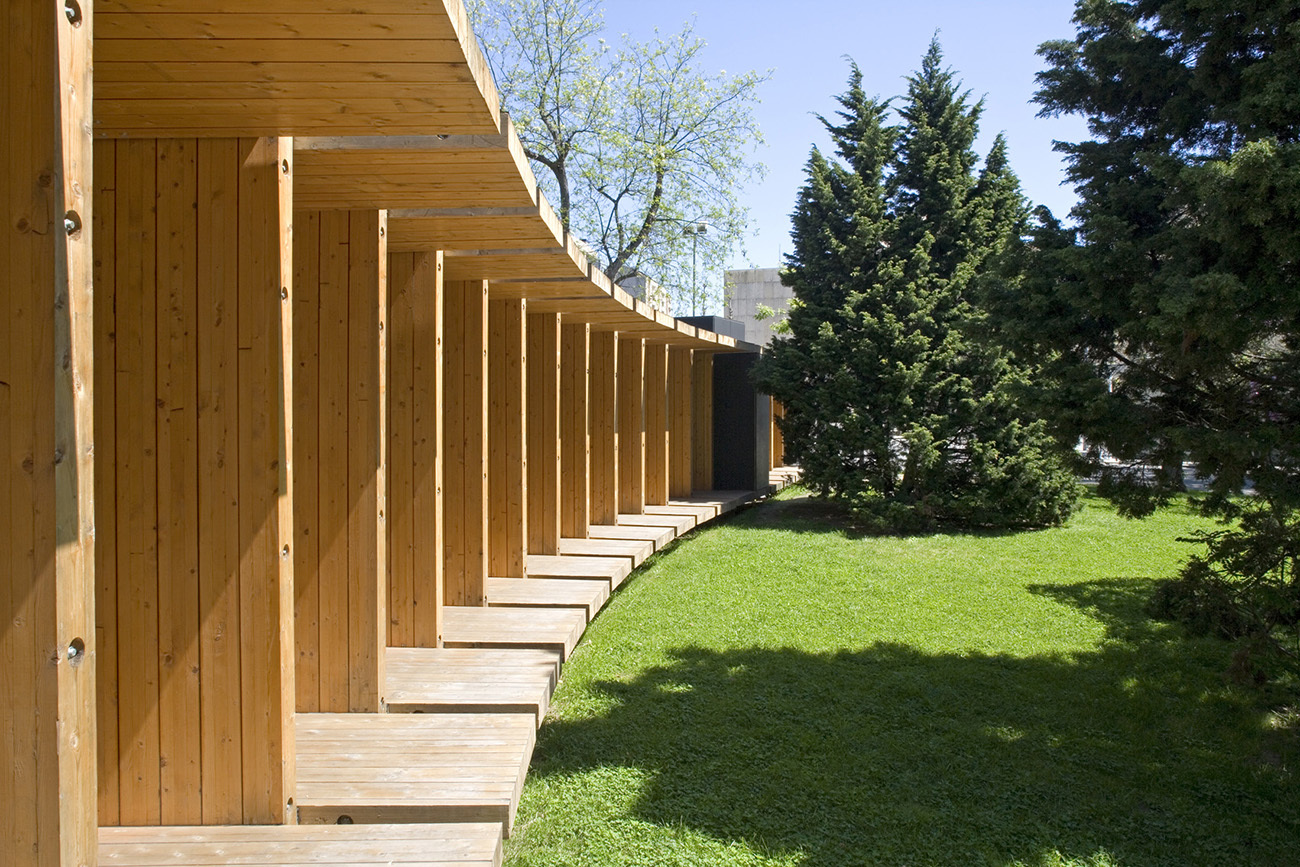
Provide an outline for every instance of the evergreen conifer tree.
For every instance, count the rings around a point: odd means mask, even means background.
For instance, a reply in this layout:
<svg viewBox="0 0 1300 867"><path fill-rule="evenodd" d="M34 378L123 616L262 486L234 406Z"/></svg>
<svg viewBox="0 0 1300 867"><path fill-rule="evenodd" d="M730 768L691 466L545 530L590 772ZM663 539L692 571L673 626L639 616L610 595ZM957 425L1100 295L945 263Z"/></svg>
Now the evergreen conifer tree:
<svg viewBox="0 0 1300 867"><path fill-rule="evenodd" d="M793 218L793 252L787 256L783 279L794 291L787 337L779 338L757 368L758 384L784 403L787 454L801 465L806 482L818 493L840 499L883 528L916 529L942 521L985 526L1038 525L1062 521L1071 509L1076 489L1041 424L1025 416L1014 403L1013 388L1026 374L1005 351L976 337L981 313L969 301L974 281L1019 242L1027 211L1000 137L979 173L973 148L981 105L971 103L943 62L936 41L911 79L895 126L888 124L890 104L866 97L860 71L854 64L835 121L822 118L840 161L828 159L814 147Z"/></svg>

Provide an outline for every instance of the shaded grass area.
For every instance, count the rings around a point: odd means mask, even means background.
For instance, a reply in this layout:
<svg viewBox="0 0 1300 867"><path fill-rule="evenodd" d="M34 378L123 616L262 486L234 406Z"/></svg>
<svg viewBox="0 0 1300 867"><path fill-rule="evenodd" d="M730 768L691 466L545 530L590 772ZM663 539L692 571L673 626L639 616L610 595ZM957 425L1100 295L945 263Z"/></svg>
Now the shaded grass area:
<svg viewBox="0 0 1300 867"><path fill-rule="evenodd" d="M1152 580L1172 574L1189 549L1173 539L1204 522L1175 508L1144 522L1126 522L1094 498L1068 528L1004 535L943 534L903 538L863 536L836 510L812 501L783 497L678 543L616 596L572 658L540 736L506 861L513 865L1119 865L1300 863L1300 754L1293 729L1274 724L1263 697L1227 684L1228 647L1214 641L1185 639L1178 627L1149 620L1142 611Z"/></svg>

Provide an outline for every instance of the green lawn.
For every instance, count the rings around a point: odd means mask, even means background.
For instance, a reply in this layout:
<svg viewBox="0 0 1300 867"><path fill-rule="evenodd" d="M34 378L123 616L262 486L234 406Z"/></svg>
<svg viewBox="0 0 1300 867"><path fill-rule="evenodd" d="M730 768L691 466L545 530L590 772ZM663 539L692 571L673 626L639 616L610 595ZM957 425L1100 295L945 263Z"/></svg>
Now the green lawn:
<svg viewBox="0 0 1300 867"><path fill-rule="evenodd" d="M660 554L614 598L570 661L538 743L507 857L509 865L1092 865L1300 865L1300 751L1295 730L1267 711L1267 697L1227 685L1228 649L1217 641L1185 640L1177 626L1150 621L1141 611L1152 579L1171 576L1189 548L1173 538L1205 523L1176 508L1143 522L1125 521L1093 497L1065 529L1002 535L944 534L905 538L860 536L833 512L812 501L784 497L718 524Z"/></svg>

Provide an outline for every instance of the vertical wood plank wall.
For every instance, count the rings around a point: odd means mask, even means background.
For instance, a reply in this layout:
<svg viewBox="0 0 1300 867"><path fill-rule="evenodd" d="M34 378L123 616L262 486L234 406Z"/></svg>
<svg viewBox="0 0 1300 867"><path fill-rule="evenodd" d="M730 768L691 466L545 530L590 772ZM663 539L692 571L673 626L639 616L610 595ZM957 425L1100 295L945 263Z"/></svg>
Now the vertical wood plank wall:
<svg viewBox="0 0 1300 867"><path fill-rule="evenodd" d="M773 468L785 465L784 453L785 449L781 421L784 416L784 409L779 401L772 399L771 404L772 419L771 424L770 444L771 448L770 467Z"/></svg>
<svg viewBox="0 0 1300 867"><path fill-rule="evenodd" d="M444 285L444 576L444 604L482 606L486 600L488 511L487 490L488 475L487 450L487 284L483 281L446 281Z"/></svg>
<svg viewBox="0 0 1300 867"><path fill-rule="evenodd" d="M695 351L692 364L692 486L694 490L711 490L713 486L713 354L708 352Z"/></svg>
<svg viewBox="0 0 1300 867"><path fill-rule="evenodd" d="M692 349L671 346L669 350L668 388L669 398L668 418L669 434L669 492L671 497L691 497L693 484L692 458L693 452L692 417L693 402Z"/></svg>
<svg viewBox="0 0 1300 867"><path fill-rule="evenodd" d="M302 211L294 214L294 371L295 535L294 566L297 710L303 712L378 712L381 702L384 648L387 642L386 588L387 583L384 481L388 470L384 459L386 330L386 211Z"/></svg>
<svg viewBox="0 0 1300 867"><path fill-rule="evenodd" d="M667 505L669 498L669 465L668 378L669 350L666 344L659 343L645 345L645 502L649 505Z"/></svg>
<svg viewBox="0 0 1300 867"><path fill-rule="evenodd" d="M527 317L527 512L528 553L558 555L561 533L561 449L560 402L561 362L560 345L561 319L558 313L530 313Z"/></svg>
<svg viewBox="0 0 1300 867"><path fill-rule="evenodd" d="M617 344L618 359L617 364L618 512L630 514L642 514L645 506L645 428L644 405L644 371L645 351L643 339L619 337Z"/></svg>
<svg viewBox="0 0 1300 867"><path fill-rule="evenodd" d="M589 420L590 486L590 524L611 525L616 524L619 504L617 452L617 366L616 333L611 331L593 331L590 336L589 386L590 390Z"/></svg>
<svg viewBox="0 0 1300 867"><path fill-rule="evenodd" d="M97 511L96 633L101 636L98 685L104 736L99 739L100 823L109 825L272 823L284 821L293 779L292 540L291 446L281 434L292 427L292 335L287 329L292 301L288 209L291 204L292 143L285 139L135 140L97 143L95 268L96 424L110 435L100 444Z"/></svg>
<svg viewBox="0 0 1300 867"><path fill-rule="evenodd" d="M439 453L443 427L442 396L443 380L442 253L394 253L389 255L388 432L389 645L398 646L438 647L441 642L441 612L443 601L443 496L442 463Z"/></svg>
<svg viewBox="0 0 1300 867"><path fill-rule="evenodd" d="M95 638L92 611L94 542L93 353L91 271L90 23L71 24L59 4L40 0L9 0L0 9L0 192L5 221L0 246L0 617L0 792L0 863L17 867L76 867L93 863L96 847L95 785ZM65 231L65 213L78 217L72 232Z"/></svg>
<svg viewBox="0 0 1300 867"><path fill-rule="evenodd" d="M562 357L560 413L561 436L562 496L561 523L562 535L567 538L588 538L591 519L590 415L590 325L585 323L566 324L562 324Z"/></svg>
<svg viewBox="0 0 1300 867"><path fill-rule="evenodd" d="M488 448L489 454L489 574L498 577L525 578L528 532L527 524L526 335L526 302L522 300L489 300L488 372L489 416Z"/></svg>

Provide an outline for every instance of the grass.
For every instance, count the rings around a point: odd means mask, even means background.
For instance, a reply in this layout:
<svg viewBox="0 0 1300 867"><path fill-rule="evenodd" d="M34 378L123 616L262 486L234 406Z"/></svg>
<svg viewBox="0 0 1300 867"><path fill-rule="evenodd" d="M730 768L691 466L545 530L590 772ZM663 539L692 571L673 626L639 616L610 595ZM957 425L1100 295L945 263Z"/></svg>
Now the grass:
<svg viewBox="0 0 1300 867"><path fill-rule="evenodd" d="M1224 680L1230 649L1213 640L1187 640L1177 626L1151 621L1142 610L1152 580L1171 575L1190 548L1173 539L1204 522L1177 508L1142 522L1125 521L1094 497L1066 528L1004 535L944 534L901 538L862 536L835 510L810 500L785 497L742 513L659 554L611 602L571 659L540 736L506 858L509 865L807 865L1294 865L1300 862L1300 755L1294 719L1268 714L1266 698Z"/></svg>

